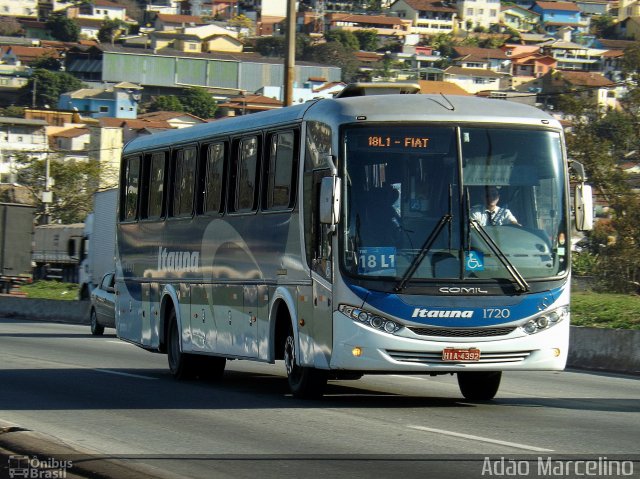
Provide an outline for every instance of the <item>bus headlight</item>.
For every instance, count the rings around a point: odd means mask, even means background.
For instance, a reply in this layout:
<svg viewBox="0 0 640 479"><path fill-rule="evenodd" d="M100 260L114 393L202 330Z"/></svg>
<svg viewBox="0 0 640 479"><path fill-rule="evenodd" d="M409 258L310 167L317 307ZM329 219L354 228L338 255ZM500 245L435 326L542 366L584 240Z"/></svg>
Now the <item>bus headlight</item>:
<svg viewBox="0 0 640 479"><path fill-rule="evenodd" d="M354 320L366 325L374 329L386 332L392 334L393 334L403 327L394 321L381 316L350 305L340 304L338 310L342 313Z"/></svg>
<svg viewBox="0 0 640 479"><path fill-rule="evenodd" d="M560 322L568 316L569 312L569 306L564 306L554 310L533 318L529 320L520 327L528 334L534 334L549 328Z"/></svg>

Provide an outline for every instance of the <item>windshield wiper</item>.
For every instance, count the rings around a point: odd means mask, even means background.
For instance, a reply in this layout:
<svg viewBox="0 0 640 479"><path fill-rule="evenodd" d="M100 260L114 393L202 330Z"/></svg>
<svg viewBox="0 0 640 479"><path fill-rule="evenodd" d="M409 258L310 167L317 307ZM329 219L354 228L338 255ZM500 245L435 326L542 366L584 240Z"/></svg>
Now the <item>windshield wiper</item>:
<svg viewBox="0 0 640 479"><path fill-rule="evenodd" d="M478 221L469 217L469 225L474 228L480 237L489 247L512 277L517 285L517 290L520 292L526 292L530 291L530 287L522 275L506 256L504 253Z"/></svg>
<svg viewBox="0 0 640 479"><path fill-rule="evenodd" d="M436 240L446 224L451 222L452 216L449 212L448 214L443 215L426 240L422 246L418 254L414 258L398 284L394 287L394 291L400 292L405 288L408 281L414 274L426 255L430 250Z"/></svg>

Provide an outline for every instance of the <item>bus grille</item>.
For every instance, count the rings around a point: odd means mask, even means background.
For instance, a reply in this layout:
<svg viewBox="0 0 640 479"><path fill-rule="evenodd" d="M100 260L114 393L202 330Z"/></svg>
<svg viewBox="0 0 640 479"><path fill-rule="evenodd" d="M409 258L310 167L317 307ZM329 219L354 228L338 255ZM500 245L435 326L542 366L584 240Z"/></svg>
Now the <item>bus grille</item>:
<svg viewBox="0 0 640 479"><path fill-rule="evenodd" d="M531 351L522 351L493 353L481 353L479 361L471 361L473 362L463 361L459 362L443 361L441 352L419 352L391 350L386 350L387 354L396 361L404 363L419 364L455 365L460 363L469 364L516 363L524 361L531 353Z"/></svg>
<svg viewBox="0 0 640 479"><path fill-rule="evenodd" d="M487 337L508 335L516 329L516 327L484 328L435 328L413 327L407 328L416 334L425 336L448 337Z"/></svg>

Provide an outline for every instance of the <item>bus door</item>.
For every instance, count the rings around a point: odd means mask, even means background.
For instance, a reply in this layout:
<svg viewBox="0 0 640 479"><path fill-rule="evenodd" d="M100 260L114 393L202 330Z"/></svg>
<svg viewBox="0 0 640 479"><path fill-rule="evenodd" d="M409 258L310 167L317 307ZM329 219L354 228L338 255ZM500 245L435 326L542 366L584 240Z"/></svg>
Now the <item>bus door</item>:
<svg viewBox="0 0 640 479"><path fill-rule="evenodd" d="M322 357L320 352L332 350L332 310L333 252L332 243L336 236L330 232L330 227L319 222L320 185L323 177L332 175L330 170L314 171L313 179L312 222L312 269L311 273L312 285L312 296L313 324L311 331L315 352L314 365L319 366L327 365L330 357Z"/></svg>

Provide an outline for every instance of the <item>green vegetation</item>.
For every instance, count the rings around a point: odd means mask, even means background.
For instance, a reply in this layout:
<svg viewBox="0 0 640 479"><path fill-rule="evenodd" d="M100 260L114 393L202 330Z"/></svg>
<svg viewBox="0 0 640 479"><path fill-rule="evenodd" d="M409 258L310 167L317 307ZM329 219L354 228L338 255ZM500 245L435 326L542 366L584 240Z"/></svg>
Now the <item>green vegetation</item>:
<svg viewBox="0 0 640 479"><path fill-rule="evenodd" d="M37 281L31 284L21 286L20 291L26 294L26 297L32 299L43 299L66 300L76 300L78 296L78 285L73 283L64 283L56 281Z"/></svg>
<svg viewBox="0 0 640 479"><path fill-rule="evenodd" d="M573 292L571 303L571 321L574 326L583 326L622 329L640 329L640 296L636 295L614 294L587 292Z"/></svg>

